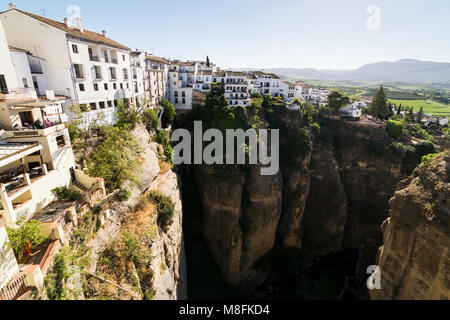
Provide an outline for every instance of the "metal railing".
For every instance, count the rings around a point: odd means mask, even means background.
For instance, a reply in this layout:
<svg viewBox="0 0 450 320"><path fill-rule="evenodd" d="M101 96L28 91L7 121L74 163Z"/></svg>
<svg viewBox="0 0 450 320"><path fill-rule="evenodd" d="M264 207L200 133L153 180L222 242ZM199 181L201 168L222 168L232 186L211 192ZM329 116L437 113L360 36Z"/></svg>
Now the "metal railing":
<svg viewBox="0 0 450 320"><path fill-rule="evenodd" d="M28 289L27 285L25 280L27 276L26 274L21 275L18 279L11 283L1 290L0 291L0 300L14 300L16 299L25 293Z"/></svg>

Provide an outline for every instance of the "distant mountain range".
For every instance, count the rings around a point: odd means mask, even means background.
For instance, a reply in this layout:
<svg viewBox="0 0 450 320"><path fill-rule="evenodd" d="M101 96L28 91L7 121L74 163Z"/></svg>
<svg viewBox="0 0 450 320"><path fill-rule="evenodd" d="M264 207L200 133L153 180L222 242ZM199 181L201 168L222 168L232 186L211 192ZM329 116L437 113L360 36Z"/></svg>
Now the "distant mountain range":
<svg viewBox="0 0 450 320"><path fill-rule="evenodd" d="M405 59L394 62L381 62L365 65L355 70L321 70L309 68L276 68L264 69L264 72L275 73L286 78L292 78L326 80L374 81L381 82L425 83L437 83L450 82L450 63L442 63L416 60L412 59Z"/></svg>

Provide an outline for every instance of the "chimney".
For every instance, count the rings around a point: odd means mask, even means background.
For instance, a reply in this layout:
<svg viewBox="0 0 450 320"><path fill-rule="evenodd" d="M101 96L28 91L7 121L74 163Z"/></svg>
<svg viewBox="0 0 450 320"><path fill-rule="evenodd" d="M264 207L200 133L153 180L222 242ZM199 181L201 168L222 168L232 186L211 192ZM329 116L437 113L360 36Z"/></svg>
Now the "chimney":
<svg viewBox="0 0 450 320"><path fill-rule="evenodd" d="M64 18L64 23L66 26L66 27L70 28L71 26L68 18Z"/></svg>
<svg viewBox="0 0 450 320"><path fill-rule="evenodd" d="M77 26L80 32L83 32L84 30L82 24L82 19L80 18L76 18Z"/></svg>
<svg viewBox="0 0 450 320"><path fill-rule="evenodd" d="M16 9L16 5L13 3L9 3L9 8L12 9Z"/></svg>
<svg viewBox="0 0 450 320"><path fill-rule="evenodd" d="M107 32L108 31L104 30L102 32L103 37L107 38L105 37L107 37Z"/></svg>

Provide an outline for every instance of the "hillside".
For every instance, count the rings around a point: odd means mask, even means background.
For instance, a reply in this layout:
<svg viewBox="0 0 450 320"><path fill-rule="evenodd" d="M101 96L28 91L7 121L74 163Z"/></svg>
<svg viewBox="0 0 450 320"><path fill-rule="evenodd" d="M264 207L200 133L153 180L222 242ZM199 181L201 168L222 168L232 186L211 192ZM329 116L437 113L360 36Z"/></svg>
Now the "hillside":
<svg viewBox="0 0 450 320"><path fill-rule="evenodd" d="M288 78L300 78L326 80L373 81L382 82L424 83L445 83L450 81L450 63L442 63L427 61L422 61L411 59L404 59L394 62L380 62L366 65L354 70L321 70L309 68L275 68L265 69L264 71L278 74Z"/></svg>

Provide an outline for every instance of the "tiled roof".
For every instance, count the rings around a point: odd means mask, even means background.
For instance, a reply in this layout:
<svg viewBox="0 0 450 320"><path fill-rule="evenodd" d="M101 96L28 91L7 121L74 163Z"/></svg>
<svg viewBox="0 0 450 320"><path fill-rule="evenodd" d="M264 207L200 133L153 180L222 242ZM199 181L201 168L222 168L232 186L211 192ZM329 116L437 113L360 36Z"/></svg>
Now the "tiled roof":
<svg viewBox="0 0 450 320"><path fill-rule="evenodd" d="M42 22L59 29L63 31L72 36L82 39L109 46L125 50L129 50L129 48L117 42L103 36L103 35L84 29L83 32L77 29L67 27L65 23L60 22L53 20L18 9L12 9L3 13L11 12L10 11L14 10L21 13L36 19Z"/></svg>
<svg viewBox="0 0 450 320"><path fill-rule="evenodd" d="M147 54L146 57L147 60L157 61L162 63L169 64L169 61L167 59L160 57L149 54Z"/></svg>
<svg viewBox="0 0 450 320"><path fill-rule="evenodd" d="M175 60L170 62L171 65L188 66L195 66L196 62L185 62L177 60Z"/></svg>

